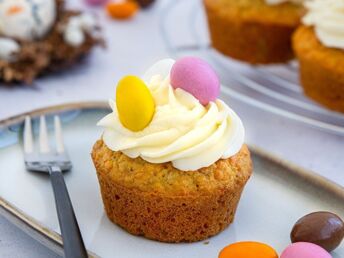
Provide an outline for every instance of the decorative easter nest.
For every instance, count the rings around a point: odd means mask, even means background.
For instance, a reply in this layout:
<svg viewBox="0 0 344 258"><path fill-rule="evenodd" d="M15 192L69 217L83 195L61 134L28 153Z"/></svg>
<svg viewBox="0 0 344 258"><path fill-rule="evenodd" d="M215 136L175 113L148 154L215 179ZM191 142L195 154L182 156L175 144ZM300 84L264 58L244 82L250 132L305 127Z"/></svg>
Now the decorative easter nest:
<svg viewBox="0 0 344 258"><path fill-rule="evenodd" d="M16 60L11 62L0 60L0 79L8 84L25 82L27 84L31 84L36 77L54 71L63 69L72 65L79 61L83 57L89 53L94 46L99 45L104 45L103 39L94 36L88 33L85 34L85 40L83 44L77 47L70 46L65 42L61 29L68 21L72 17L80 14L82 12L65 10L64 4L64 0L56 0L57 4L57 20L49 33L42 39L30 42L26 41L19 41L21 48L19 52L15 55Z"/></svg>

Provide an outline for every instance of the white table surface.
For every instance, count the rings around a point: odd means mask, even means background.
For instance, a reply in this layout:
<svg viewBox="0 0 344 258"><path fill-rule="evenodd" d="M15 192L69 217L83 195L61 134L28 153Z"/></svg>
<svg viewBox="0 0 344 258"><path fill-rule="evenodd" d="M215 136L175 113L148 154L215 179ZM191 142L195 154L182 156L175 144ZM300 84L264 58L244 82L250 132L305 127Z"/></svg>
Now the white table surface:
<svg viewBox="0 0 344 258"><path fill-rule="evenodd" d="M16 87L10 88L0 87L0 120L30 110L47 106L78 101L99 100L106 100L114 97L116 83L120 77L129 73L139 75L154 62L171 54L165 44L160 29L160 23L161 13L170 2L176 0L159 0L153 8L140 12L133 20L121 22L109 20L101 9L91 9L98 14L104 29L104 35L108 46L107 50L97 49L81 66L73 68L69 71L41 78L32 87ZM344 186L344 137L335 135L311 128L252 107L230 98L225 101L236 110L243 119L247 132L247 143L255 145L304 168L311 170L339 184ZM54 257L50 252L8 223L4 218L0 217L0 257ZM187 40L188 36L183 29L183 19L175 18L175 33L180 33L180 39ZM80 0L70 0L69 5L85 8Z"/></svg>

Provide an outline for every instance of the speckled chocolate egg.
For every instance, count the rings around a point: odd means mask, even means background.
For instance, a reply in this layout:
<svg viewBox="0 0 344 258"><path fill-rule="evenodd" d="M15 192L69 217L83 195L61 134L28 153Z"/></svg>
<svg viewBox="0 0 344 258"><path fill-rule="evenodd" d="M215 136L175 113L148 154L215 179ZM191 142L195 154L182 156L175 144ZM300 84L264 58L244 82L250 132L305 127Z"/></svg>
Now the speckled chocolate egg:
<svg viewBox="0 0 344 258"><path fill-rule="evenodd" d="M328 251L331 251L338 247L344 237L344 223L342 219L337 215L329 212L314 212L303 217L297 221L292 230L291 235L291 240L293 243L298 242L308 242L313 243L322 247Z"/></svg>

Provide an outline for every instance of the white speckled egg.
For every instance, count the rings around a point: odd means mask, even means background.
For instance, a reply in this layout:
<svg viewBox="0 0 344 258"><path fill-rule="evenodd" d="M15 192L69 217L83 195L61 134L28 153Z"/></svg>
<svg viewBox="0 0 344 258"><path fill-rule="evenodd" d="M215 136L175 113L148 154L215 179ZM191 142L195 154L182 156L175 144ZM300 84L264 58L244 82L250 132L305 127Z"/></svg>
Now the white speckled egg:
<svg viewBox="0 0 344 258"><path fill-rule="evenodd" d="M56 20L56 0L0 0L0 36L5 37L9 37L17 39L30 41L44 37L51 28Z"/></svg>

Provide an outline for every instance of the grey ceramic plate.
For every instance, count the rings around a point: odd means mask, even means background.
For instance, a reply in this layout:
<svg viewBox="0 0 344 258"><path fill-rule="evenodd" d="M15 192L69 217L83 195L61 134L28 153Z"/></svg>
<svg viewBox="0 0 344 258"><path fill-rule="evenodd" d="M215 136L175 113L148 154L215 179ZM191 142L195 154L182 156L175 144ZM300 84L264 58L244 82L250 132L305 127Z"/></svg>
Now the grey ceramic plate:
<svg viewBox="0 0 344 258"><path fill-rule="evenodd" d="M30 112L31 116L36 117L42 114L60 113L64 126L64 136L66 145L74 165L73 171L65 175L66 180L86 245L91 254L103 257L150 258L160 257L170 258L205 258L216 257L221 249L232 242L244 240L260 241L270 244L280 253L290 242L289 237L290 231L295 221L302 216L313 211L325 210L335 212L344 218L344 189L311 172L305 171L252 146L251 149L254 162L254 175L247 185L238 209L235 222L221 234L202 242L187 244L168 244L147 240L141 237L132 236L110 222L104 213L95 171L90 158L90 153L93 143L100 137L101 129L95 126L96 122L108 112L106 103L83 103L62 106ZM0 199L1 213L25 231L58 254L62 254L61 241L52 192L48 177L27 172L24 167L20 139L21 125L25 114L17 117L0 122ZM344 257L344 246L342 244L333 254L334 258ZM48 123L52 120L48 117Z"/></svg>

